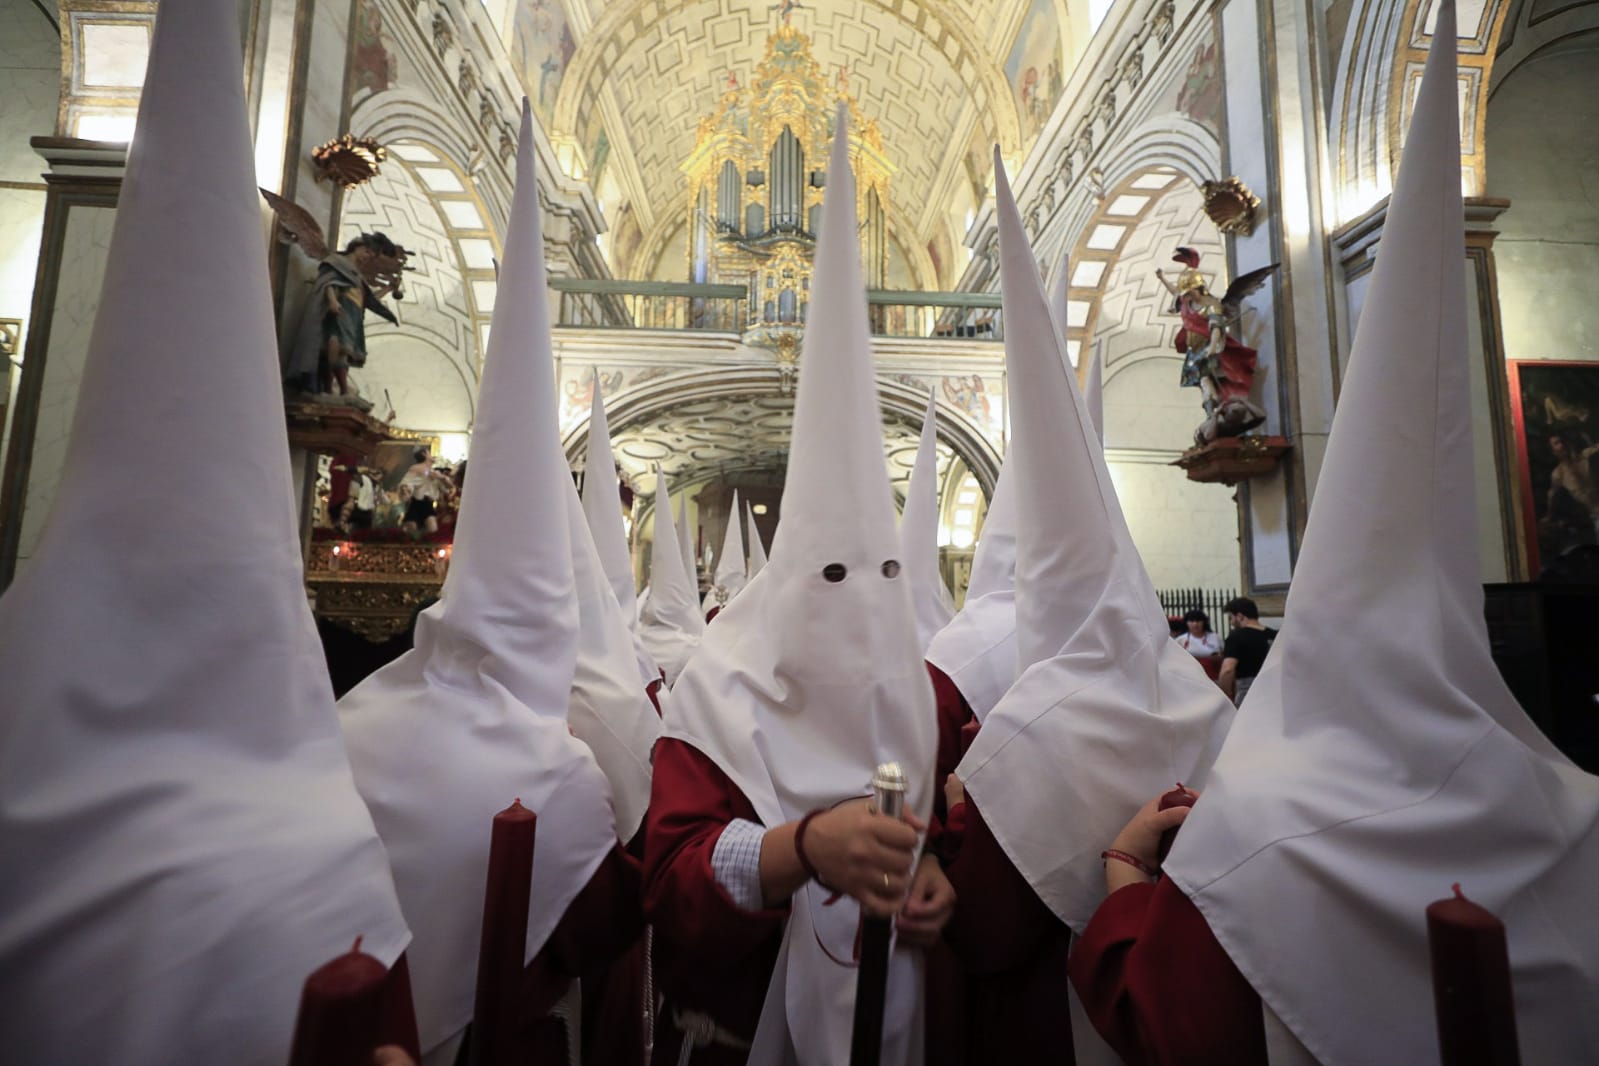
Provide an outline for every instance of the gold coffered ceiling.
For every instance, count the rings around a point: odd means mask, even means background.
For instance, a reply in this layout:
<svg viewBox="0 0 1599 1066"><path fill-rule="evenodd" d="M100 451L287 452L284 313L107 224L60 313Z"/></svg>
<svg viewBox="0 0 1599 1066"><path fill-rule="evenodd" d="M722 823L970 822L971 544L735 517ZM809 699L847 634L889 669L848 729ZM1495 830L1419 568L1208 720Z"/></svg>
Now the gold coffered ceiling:
<svg viewBox="0 0 1599 1066"><path fill-rule="evenodd" d="M881 127L886 154L899 169L893 195L892 236L926 268L926 245L940 235L958 243L965 219L951 220L941 208L959 199L959 183L987 182L987 167L974 176L967 160L997 142L1013 158L1023 152L1044 118L1087 38L1086 17L1061 0L747 0L568 0L561 14L552 10L559 0L518 0L510 18L525 25L564 18L565 49L548 49L540 63L521 63L531 96L546 98L541 114L554 140L570 144L599 192L613 230L613 267L634 266L642 271L686 215L685 184L678 166L693 148L696 123L714 109L731 71L745 84L766 51L767 38L785 15L810 39L812 53L834 79L845 73L848 91ZM515 26L507 26L508 46L515 49Z"/></svg>

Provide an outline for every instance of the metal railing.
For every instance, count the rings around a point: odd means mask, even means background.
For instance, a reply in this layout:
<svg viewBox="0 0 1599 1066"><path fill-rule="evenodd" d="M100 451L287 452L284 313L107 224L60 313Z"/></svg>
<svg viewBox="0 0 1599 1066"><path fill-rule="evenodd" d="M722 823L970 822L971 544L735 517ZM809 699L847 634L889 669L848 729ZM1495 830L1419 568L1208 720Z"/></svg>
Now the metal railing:
<svg viewBox="0 0 1599 1066"><path fill-rule="evenodd" d="M558 326L625 329L699 330L737 333L745 329L747 289L743 286L664 282L567 278L550 278L550 286L560 294Z"/></svg>
<svg viewBox="0 0 1599 1066"><path fill-rule="evenodd" d="M1224 639L1232 628L1222 608L1239 594L1234 590L1218 590L1197 588L1156 590L1161 606L1169 617L1179 618L1190 610L1197 608L1209 615L1209 629Z"/></svg>
<svg viewBox="0 0 1599 1066"><path fill-rule="evenodd" d="M550 286L559 293L558 326L606 329L694 330L738 333L775 322L763 322L749 312L747 289L741 285L574 278L551 278ZM926 292L903 290L868 290L871 331L878 336L939 339L1003 340L999 294Z"/></svg>

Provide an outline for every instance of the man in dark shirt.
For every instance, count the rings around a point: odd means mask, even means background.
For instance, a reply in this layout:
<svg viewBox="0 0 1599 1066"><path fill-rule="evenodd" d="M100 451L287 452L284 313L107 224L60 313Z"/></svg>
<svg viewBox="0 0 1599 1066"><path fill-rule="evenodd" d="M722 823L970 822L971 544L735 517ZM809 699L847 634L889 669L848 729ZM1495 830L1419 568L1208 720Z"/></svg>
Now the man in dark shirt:
<svg viewBox="0 0 1599 1066"><path fill-rule="evenodd" d="M1240 705L1260 670L1277 632L1264 626L1259 620L1259 611L1254 601L1246 597L1236 597L1222 608L1229 616L1232 628L1223 645L1223 659L1217 682L1236 705Z"/></svg>

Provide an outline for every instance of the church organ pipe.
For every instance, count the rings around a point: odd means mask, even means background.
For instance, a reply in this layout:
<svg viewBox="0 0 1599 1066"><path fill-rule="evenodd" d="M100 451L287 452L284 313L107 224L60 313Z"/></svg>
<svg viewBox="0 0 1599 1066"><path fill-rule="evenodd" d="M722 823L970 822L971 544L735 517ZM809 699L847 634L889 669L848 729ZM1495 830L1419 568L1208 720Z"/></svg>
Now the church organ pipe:
<svg viewBox="0 0 1599 1066"><path fill-rule="evenodd" d="M868 191L866 203L866 236L865 263L866 283L870 288L886 288L887 237L886 232L886 212L876 188Z"/></svg>
<svg viewBox="0 0 1599 1066"><path fill-rule="evenodd" d="M717 221L719 230L725 232L737 232L741 221L741 187L742 183L737 166L731 159L723 162L718 178L717 187Z"/></svg>
<svg viewBox="0 0 1599 1066"><path fill-rule="evenodd" d="M704 283L708 281L710 242L709 189L702 186L697 197L692 224L692 280L696 283Z"/></svg>
<svg viewBox="0 0 1599 1066"><path fill-rule="evenodd" d="M775 231L795 231L803 226L802 214L805 176L803 148L790 127L785 126L772 148L770 155L769 212L771 229Z"/></svg>

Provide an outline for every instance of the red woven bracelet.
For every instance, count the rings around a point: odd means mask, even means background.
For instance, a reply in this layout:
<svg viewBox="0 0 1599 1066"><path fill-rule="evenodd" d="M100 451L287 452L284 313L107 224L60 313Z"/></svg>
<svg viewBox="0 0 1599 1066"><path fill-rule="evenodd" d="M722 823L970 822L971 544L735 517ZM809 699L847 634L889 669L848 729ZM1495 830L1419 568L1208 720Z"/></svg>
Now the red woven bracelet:
<svg viewBox="0 0 1599 1066"><path fill-rule="evenodd" d="M1101 853L1102 860L1113 859L1129 864L1150 878L1156 878L1160 875L1158 869L1151 867L1143 861L1135 856L1117 849L1108 849Z"/></svg>
<svg viewBox="0 0 1599 1066"><path fill-rule="evenodd" d="M809 859L804 848L804 836L811 820L823 812L820 808L809 812L801 818L796 828L794 836L794 847L799 861L808 878L820 882L818 871Z"/></svg>

